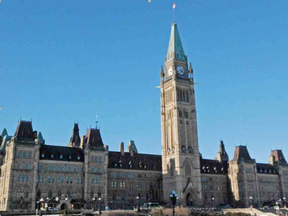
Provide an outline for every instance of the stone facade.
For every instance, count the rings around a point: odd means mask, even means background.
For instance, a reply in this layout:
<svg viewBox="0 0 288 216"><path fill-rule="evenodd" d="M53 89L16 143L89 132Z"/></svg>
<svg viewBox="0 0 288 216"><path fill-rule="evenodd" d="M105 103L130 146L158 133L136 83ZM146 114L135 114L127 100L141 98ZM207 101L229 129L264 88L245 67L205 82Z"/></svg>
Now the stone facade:
<svg viewBox="0 0 288 216"><path fill-rule="evenodd" d="M5 128L0 136L0 211L23 210L35 210L37 201L42 198L50 204L60 208L78 208L82 207L91 208L97 208L99 204L115 209L129 209L148 201L158 201L164 204L169 203L169 195L172 190L178 194L178 204L186 206L216 206L222 204L230 204L236 206L275 204L276 201L283 205L288 197L288 165L281 150L272 150L268 164L256 163L255 159L251 158L246 146L237 146L232 160L227 156L224 143L220 141L220 149L214 160L202 158L199 150L193 69L191 63L188 68L188 59L184 52L177 26L173 22L167 55L165 59L165 66L161 68L161 115L162 155L139 154L134 141L130 141L125 153L124 143L120 143L119 152L109 150L108 146L103 144L99 128L91 128L80 138L78 124L74 124L72 135L67 147L60 146L46 145L41 132L34 131L30 121L19 121L15 134L10 137Z"/></svg>
<svg viewBox="0 0 288 216"><path fill-rule="evenodd" d="M134 142L130 141L127 152L124 152L124 143L120 152L109 152L108 147L103 144L99 129L88 129L86 134L80 140L78 125L74 125L73 132L68 147L58 146L46 145L41 132L33 131L31 122L24 121L20 121L17 128L14 136L9 136L5 129L0 137L1 144L0 149L1 160L0 191L0 211L23 210L35 210L37 201L42 198L51 205L60 208L71 208L73 203L74 208L80 208L85 204L87 208L98 207L100 197L102 206L111 206L111 208L134 208L137 204L136 197L139 196L139 204L151 200L162 201L162 191L161 156L153 155L138 154L136 146Z"/></svg>

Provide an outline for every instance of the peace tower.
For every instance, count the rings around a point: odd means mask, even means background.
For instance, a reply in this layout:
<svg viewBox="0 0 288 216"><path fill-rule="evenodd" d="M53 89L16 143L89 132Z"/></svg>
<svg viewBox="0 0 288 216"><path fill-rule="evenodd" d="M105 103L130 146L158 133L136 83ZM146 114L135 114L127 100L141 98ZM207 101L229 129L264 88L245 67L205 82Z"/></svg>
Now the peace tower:
<svg viewBox="0 0 288 216"><path fill-rule="evenodd" d="M200 165L200 156L198 144L196 108L195 101L195 94L193 76L193 71L192 64L188 69L187 55L185 55L176 23L172 23L171 32L167 55L165 58L165 69L161 68L161 118L162 140L162 163L163 183L164 199L168 202L169 194L173 189L177 192L179 203L184 205L188 204L201 205L202 201Z"/></svg>

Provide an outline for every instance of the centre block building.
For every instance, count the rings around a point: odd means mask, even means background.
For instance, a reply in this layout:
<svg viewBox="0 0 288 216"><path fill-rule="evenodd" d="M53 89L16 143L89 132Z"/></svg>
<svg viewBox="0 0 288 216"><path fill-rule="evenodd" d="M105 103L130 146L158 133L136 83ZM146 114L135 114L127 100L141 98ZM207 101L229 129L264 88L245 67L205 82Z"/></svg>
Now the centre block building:
<svg viewBox="0 0 288 216"><path fill-rule="evenodd" d="M46 144L41 132L34 131L30 121L19 121L15 134L10 136L5 128L0 136L0 211L27 210L34 210L39 199L44 199L47 203L61 209L70 208L95 208L99 205L108 206L113 209L123 209L132 208L147 201L158 201L164 204L170 204L169 195L172 190L176 191L178 195L178 204L185 206L214 206L222 204L230 204L236 206L241 206L273 204L277 201L283 204L288 196L288 165L281 150L272 150L268 164L256 163L256 160L251 158L246 146L237 146L233 158L230 162L222 140L215 159L204 159L199 151L197 124L197 114L192 64L188 65L188 58L184 51L176 24L172 23L171 32L167 55L165 59L165 66L161 68L160 74L161 80L161 107L162 155L152 155L138 153L135 143L131 140L125 152L124 143L120 143L119 151L110 151L107 145L103 143L99 128L89 128L84 136L80 137L78 124L74 124L72 135L67 147Z"/></svg>

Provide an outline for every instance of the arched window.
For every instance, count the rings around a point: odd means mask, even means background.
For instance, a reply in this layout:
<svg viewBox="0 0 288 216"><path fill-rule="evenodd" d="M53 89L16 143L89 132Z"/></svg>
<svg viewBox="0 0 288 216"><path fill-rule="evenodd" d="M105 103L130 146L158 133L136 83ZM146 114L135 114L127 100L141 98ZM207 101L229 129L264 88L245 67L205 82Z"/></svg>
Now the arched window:
<svg viewBox="0 0 288 216"><path fill-rule="evenodd" d="M19 198L20 196L21 191L20 188L16 188L16 192L15 190L16 194L16 197Z"/></svg>
<svg viewBox="0 0 288 216"><path fill-rule="evenodd" d="M24 198L29 198L29 189L27 188L25 189Z"/></svg>
<svg viewBox="0 0 288 216"><path fill-rule="evenodd" d="M191 166L187 163L186 162L185 169L185 175L187 176L191 176Z"/></svg>
<svg viewBox="0 0 288 216"><path fill-rule="evenodd" d="M174 164L172 162L170 165L170 176L174 176Z"/></svg>

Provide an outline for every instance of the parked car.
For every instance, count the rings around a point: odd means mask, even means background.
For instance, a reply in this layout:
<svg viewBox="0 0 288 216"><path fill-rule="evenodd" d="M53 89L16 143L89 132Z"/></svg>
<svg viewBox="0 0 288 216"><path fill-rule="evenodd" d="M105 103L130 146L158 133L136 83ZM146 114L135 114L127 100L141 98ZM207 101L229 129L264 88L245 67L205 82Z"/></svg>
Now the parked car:
<svg viewBox="0 0 288 216"><path fill-rule="evenodd" d="M157 209L161 208L161 207L158 202L147 202L149 203L144 203L142 207L140 207L140 211L145 213L146 211L146 213L152 211L153 209Z"/></svg>

